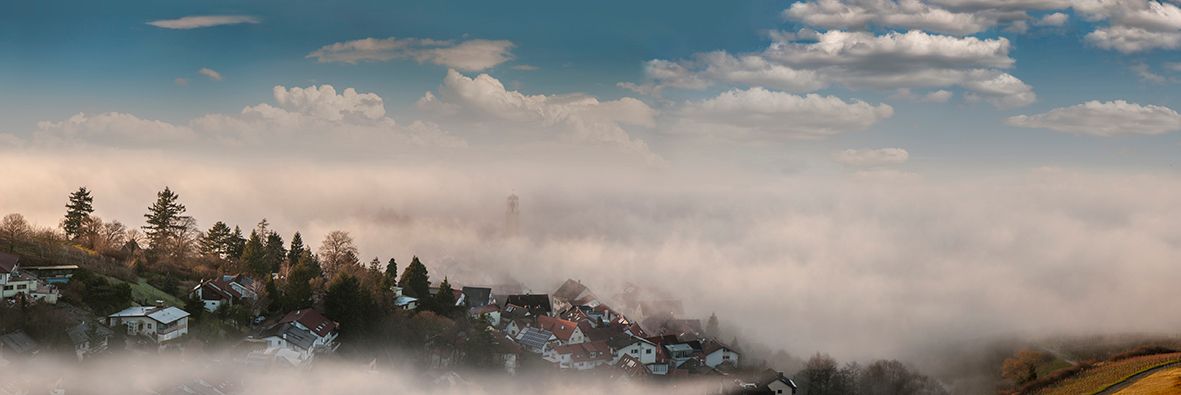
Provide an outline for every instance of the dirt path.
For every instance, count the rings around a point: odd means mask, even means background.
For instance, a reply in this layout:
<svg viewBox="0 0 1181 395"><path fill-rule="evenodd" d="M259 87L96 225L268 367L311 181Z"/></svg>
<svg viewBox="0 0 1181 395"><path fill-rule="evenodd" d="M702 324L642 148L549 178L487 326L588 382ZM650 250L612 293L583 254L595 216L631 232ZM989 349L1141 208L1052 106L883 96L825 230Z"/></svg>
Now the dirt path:
<svg viewBox="0 0 1181 395"><path fill-rule="evenodd" d="M1134 375L1122 381L1117 383L1098 393L1095 395L1112 395L1142 379L1160 371L1166 369L1181 366L1181 362L1174 362L1168 364L1159 366Z"/></svg>

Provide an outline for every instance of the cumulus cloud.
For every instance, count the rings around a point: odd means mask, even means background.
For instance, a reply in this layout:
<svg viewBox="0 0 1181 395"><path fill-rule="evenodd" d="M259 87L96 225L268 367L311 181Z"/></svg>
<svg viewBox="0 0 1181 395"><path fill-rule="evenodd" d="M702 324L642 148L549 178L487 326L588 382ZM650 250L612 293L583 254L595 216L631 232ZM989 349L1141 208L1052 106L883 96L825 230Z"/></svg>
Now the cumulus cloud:
<svg viewBox="0 0 1181 395"><path fill-rule="evenodd" d="M1057 131L1107 137L1132 134L1155 135L1181 130L1181 114L1167 107L1155 105L1141 105L1120 100L1106 102L1092 101L1068 107L1057 108L1045 113L1033 115L1020 115L1008 118L1007 122L1011 125L1032 128L1043 128Z"/></svg>
<svg viewBox="0 0 1181 395"><path fill-rule="evenodd" d="M921 95L917 95L907 88L901 88L889 97L895 99L932 103L946 103L954 96L953 92L946 90L935 90Z"/></svg>
<svg viewBox="0 0 1181 395"><path fill-rule="evenodd" d="M207 114L182 124L142 119L134 115L114 112L95 115L77 114L65 120L40 122L34 137L37 142L45 144L84 144L114 146L126 145L161 146L183 142L205 147L233 147L248 146L263 149L296 146L321 149L334 147L352 150L396 149L401 146L463 146L463 140L446 133L434 124L419 122L402 125L387 117L381 97L372 93L360 93L350 87L339 93L330 84L305 88L276 86L273 90L275 105L264 103L246 107L238 114Z"/></svg>
<svg viewBox="0 0 1181 395"><path fill-rule="evenodd" d="M865 32L830 31L822 33L805 30L798 33L774 35L775 41L761 53L730 55L724 52L700 54L691 59L679 61L658 60L648 61L645 70L649 83L629 86L644 88L651 92L664 88L703 89L718 82L748 86L771 86L794 92L814 91L832 83L854 88L894 89L899 88L937 88L958 87L966 90L972 97L985 100L999 107L1025 106L1036 100L1036 95L1029 85L1002 70L1012 67L1014 60L1009 56L1010 44L1006 38L987 39L938 35L915 30L903 33L891 32L879 35Z"/></svg>
<svg viewBox="0 0 1181 395"><path fill-rule="evenodd" d="M1069 17L1067 14L1060 12L1056 12L1054 13L1048 14L1039 19L1037 24L1041 26L1046 26L1057 27L1065 25L1069 19Z"/></svg>
<svg viewBox="0 0 1181 395"><path fill-rule="evenodd" d="M758 88L751 88L743 90L736 89L724 92L715 97L699 101L691 101L680 107L679 114L684 121L675 128L680 131L707 131L712 134L743 138L781 138L816 139L850 131L863 130L893 115L893 108L885 104L874 105L858 100L846 101L838 97L813 94L801 96Z"/></svg>
<svg viewBox="0 0 1181 395"><path fill-rule="evenodd" d="M942 8L929 3L917 0L812 0L793 3L783 14L786 18L804 23L811 26L832 29L863 29L873 26L923 30L942 33L957 34L969 34L981 32L996 25L1000 16L994 13L978 12L957 12Z"/></svg>
<svg viewBox="0 0 1181 395"><path fill-rule="evenodd" d="M1181 48L1181 7L1174 3L1150 0L1105 1L1101 0L1074 0L1073 9L1091 21L1108 21L1108 26L1100 26L1086 36L1088 42L1100 48L1115 50L1124 53L1133 53L1159 49L1172 49Z"/></svg>
<svg viewBox="0 0 1181 395"><path fill-rule="evenodd" d="M487 74L470 77L450 69L436 92L428 92L416 103L419 109L435 115L442 122L448 121L496 127L501 131L525 128L555 134L571 141L608 145L639 153L650 154L645 142L631 136L624 126L654 127L655 110L640 100L628 97L606 101L584 94L548 95L541 94L531 95L508 89L497 79Z"/></svg>
<svg viewBox="0 0 1181 395"><path fill-rule="evenodd" d="M369 38L336 43L324 46L308 54L306 58L314 58L321 62L334 62L355 63L367 61L386 61L398 59L411 59L421 63L430 63L466 71L479 71L491 68L512 59L511 49L515 46L512 42L505 40L495 40L475 39L458 42L428 39L391 37L383 39Z"/></svg>
<svg viewBox="0 0 1181 395"><path fill-rule="evenodd" d="M882 148L878 149L846 149L833 154L833 159L837 162L845 165L854 166L875 166L892 165L904 163L909 159L909 153L905 149L897 148Z"/></svg>
<svg viewBox="0 0 1181 395"><path fill-rule="evenodd" d="M220 81L224 78L218 71L208 68L202 68L198 70L198 74L199 74L208 78L215 81Z"/></svg>
<svg viewBox="0 0 1181 395"><path fill-rule="evenodd" d="M178 29L183 30L212 27L216 26L242 24L256 24L260 22L258 18L252 16L240 15L206 15L204 16L186 16L178 19L158 20L147 22L148 25L168 29Z"/></svg>

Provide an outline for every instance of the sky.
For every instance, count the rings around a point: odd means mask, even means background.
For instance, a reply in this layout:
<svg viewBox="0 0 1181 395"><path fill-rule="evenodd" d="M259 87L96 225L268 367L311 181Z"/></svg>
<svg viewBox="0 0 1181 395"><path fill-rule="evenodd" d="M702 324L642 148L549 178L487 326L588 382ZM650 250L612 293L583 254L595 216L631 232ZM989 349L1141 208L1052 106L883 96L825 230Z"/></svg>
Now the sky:
<svg viewBox="0 0 1181 395"><path fill-rule="evenodd" d="M284 234L300 230L312 241L337 228L354 234L364 256L421 256L441 273L471 284L501 281L504 273L544 290L570 276L613 286L625 281L644 282L684 297L694 315L719 311L750 338L803 356L820 350L851 358L892 356L940 340L1076 332L1164 332L1175 330L1181 318L1151 313L1151 305L1175 292L1181 246L1180 175L1181 2L1170 0L815 0L814 1L569 2L207 1L137 2L42 1L7 4L0 22L0 212L18 212L45 226L57 224L67 193L84 184L95 192L96 215L137 225L156 190L172 186L203 228L220 219L249 228L263 217ZM519 235L503 235L504 198L521 195L522 227Z"/></svg>

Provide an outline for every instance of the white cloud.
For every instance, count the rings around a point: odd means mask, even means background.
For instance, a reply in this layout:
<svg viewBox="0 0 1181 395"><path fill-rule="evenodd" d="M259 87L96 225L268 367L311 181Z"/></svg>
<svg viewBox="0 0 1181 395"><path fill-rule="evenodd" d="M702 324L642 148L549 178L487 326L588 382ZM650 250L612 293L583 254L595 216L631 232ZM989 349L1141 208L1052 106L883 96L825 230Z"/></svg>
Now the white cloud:
<svg viewBox="0 0 1181 395"><path fill-rule="evenodd" d="M803 30L795 34L774 34L775 41L763 52L733 56L724 52L702 53L684 61L651 60L645 66L648 83L621 85L644 93L658 93L663 88L703 89L717 82L746 86L766 86L793 92L815 91L831 83L857 89L938 88L958 87L968 90L974 98L985 100L999 107L1011 107L1029 104L1036 100L1036 95L1028 85L1002 70L1012 67L1014 60L1009 56L1010 44L1006 38L986 39L929 34L921 31L891 32L880 35L864 32L829 31L823 33Z"/></svg>
<svg viewBox="0 0 1181 395"><path fill-rule="evenodd" d="M1125 53L1141 52L1156 49L1172 49L1181 48L1181 7L1173 3L1149 0L1124 0L1120 1L1098 0L1074 0L1073 8L1090 21L1108 21L1110 25L1097 28L1086 36L1087 41L1100 48L1110 49Z"/></svg>
<svg viewBox="0 0 1181 395"><path fill-rule="evenodd" d="M893 108L885 104L874 105L858 100L846 101L834 96L823 96L815 94L800 96L756 87L743 90L731 90L705 100L688 102L681 107L677 114L684 120L676 126L677 131L700 132L742 139L788 138L797 139L818 139L850 131L864 130L876 123L893 116Z"/></svg>
<svg viewBox="0 0 1181 395"><path fill-rule="evenodd" d="M833 159L839 163L851 166L878 166L900 164L905 163L909 158L909 153L905 149L897 148L882 148L878 149L848 149L837 152L833 154Z"/></svg>
<svg viewBox="0 0 1181 395"><path fill-rule="evenodd" d="M908 29L920 29L934 32L956 34L968 34L977 33L988 29L998 24L997 15L981 12L955 12L918 0L813 0L793 3L784 13L784 17L812 26L833 29L863 29L873 26L877 26Z"/></svg>
<svg viewBox="0 0 1181 395"><path fill-rule="evenodd" d="M238 114L208 114L181 124L142 119L134 115L114 112L95 115L78 114L62 121L39 122L35 140L44 144L94 145L113 146L132 145L164 147L170 144L183 142L194 148L218 149L228 147L254 147L262 150L301 147L310 151L334 149L353 150L394 150L404 146L424 146L453 147L464 145L464 141L448 134L434 124L419 122L402 125L387 117L381 97L372 93L359 93L350 87L339 93L330 84L305 88L276 86L273 90L275 105L264 103L246 107Z"/></svg>
<svg viewBox="0 0 1181 395"><path fill-rule="evenodd" d="M946 103L954 96L953 92L946 90L937 90L929 92L920 96L913 93L910 89L904 88L900 88L895 93L890 96L891 99L906 100L931 103Z"/></svg>
<svg viewBox="0 0 1181 395"><path fill-rule="evenodd" d="M1075 133L1106 137L1131 134L1156 135L1181 130L1181 114L1167 107L1154 105L1141 105L1120 100L1106 102L1090 101L1074 106L1057 108L1045 113L1033 115L1020 115L1008 118L1007 123L1016 126L1032 128L1044 128L1062 132Z"/></svg>
<svg viewBox="0 0 1181 395"><path fill-rule="evenodd" d="M334 62L355 63L367 61L386 61L398 59L411 59L421 63L430 63L467 71L478 71L488 69L512 59L511 49L515 46L509 41L476 39L458 42L428 39L408 38L391 38L382 39L368 38L337 43L324 46L308 54L306 58L314 58L321 62Z"/></svg>
<svg viewBox="0 0 1181 395"><path fill-rule="evenodd" d="M654 125L655 110L640 100L626 97L615 100L601 101L595 97L582 94L554 95L531 95L507 89L498 79L486 74L469 77L450 69L436 93L428 92L418 101L418 108L437 115L441 121L465 122L486 127L493 125L511 125L500 130L526 129L556 131L564 138L574 141L598 143L619 147L632 151L650 154L644 142L629 135L623 126L628 125L650 127Z"/></svg>
<svg viewBox="0 0 1181 395"><path fill-rule="evenodd" d="M260 22L258 18L252 16L240 15L208 15L204 16L186 16L178 19L162 20L158 20L147 22L147 24L160 28L171 29L180 29L185 30L189 29L202 28L226 25L245 24L256 24Z"/></svg>
<svg viewBox="0 0 1181 395"><path fill-rule="evenodd" d="M1061 12L1057 12L1048 14L1039 19L1037 24L1040 26L1044 26L1059 27L1065 25L1068 21L1070 17L1066 14Z"/></svg>
<svg viewBox="0 0 1181 395"><path fill-rule="evenodd" d="M220 81L224 78L220 73L215 70L208 68L202 68L198 70L198 74L202 75L212 80L216 81Z"/></svg>
<svg viewBox="0 0 1181 395"><path fill-rule="evenodd" d="M1136 63L1129 67L1142 81L1154 83L1163 83L1169 81L1169 79L1152 71L1152 69L1146 63Z"/></svg>

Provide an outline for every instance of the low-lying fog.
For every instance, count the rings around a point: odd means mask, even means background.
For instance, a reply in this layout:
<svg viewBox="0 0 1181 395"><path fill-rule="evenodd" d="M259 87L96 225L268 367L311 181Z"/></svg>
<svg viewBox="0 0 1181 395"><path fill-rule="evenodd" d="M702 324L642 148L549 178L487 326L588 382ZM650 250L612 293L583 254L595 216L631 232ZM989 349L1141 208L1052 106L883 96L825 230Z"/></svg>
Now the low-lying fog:
<svg viewBox="0 0 1181 395"><path fill-rule="evenodd" d="M19 212L40 226L58 223L68 193L83 184L95 193L96 216L138 226L156 191L169 184L204 230L219 220L249 228L264 217L287 238L298 229L314 247L329 230L347 230L358 242L363 259L421 256L435 280L448 276L453 284L478 285L518 280L538 292L549 292L566 278L576 278L605 294L627 282L665 291L683 300L688 314L703 318L716 311L724 326L741 331L741 338L804 357L820 350L843 360L881 358L925 361L931 347L1003 336L1130 332L1169 332L1181 327L1181 315L1161 313L1161 301L1176 295L1181 241L1181 178L1170 174L1049 168L1010 170L968 176L891 170L738 173L721 168L523 159L501 161L268 159L149 151L10 150L0 155L0 213ZM520 232L515 236L504 234L506 196L520 195Z"/></svg>

